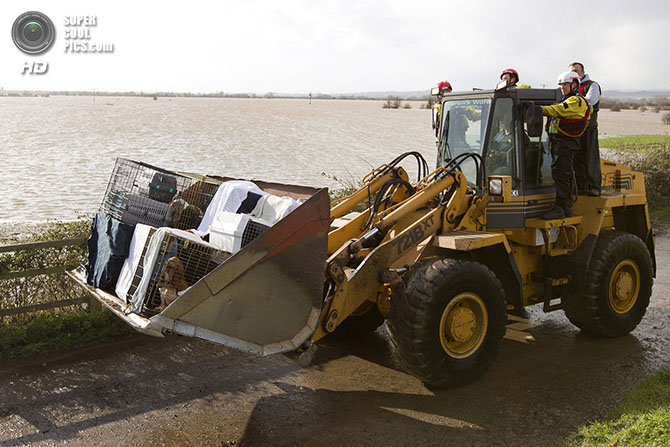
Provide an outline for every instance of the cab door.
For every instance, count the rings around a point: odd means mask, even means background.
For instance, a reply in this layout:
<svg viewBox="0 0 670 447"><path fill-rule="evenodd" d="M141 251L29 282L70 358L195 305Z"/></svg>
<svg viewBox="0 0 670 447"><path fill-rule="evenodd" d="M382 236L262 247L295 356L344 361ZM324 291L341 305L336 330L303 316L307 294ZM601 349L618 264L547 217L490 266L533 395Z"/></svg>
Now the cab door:
<svg viewBox="0 0 670 447"><path fill-rule="evenodd" d="M485 149L483 155L486 176L497 175L503 175L510 176L512 180L512 190L513 196L511 201L503 202L490 202L487 208L487 227L492 229L497 228L516 228L525 226L523 213L524 209L523 198L519 193L520 180L519 171L520 162L519 155L521 146L519 137L522 131L513 98L509 97L498 97L495 102L485 142Z"/></svg>
<svg viewBox="0 0 670 447"><path fill-rule="evenodd" d="M549 138L544 125L540 137L528 137L527 124L523 121L523 140L520 145L522 156L520 161L523 169L522 182L523 210L524 218L537 217L549 210L553 205L555 198L555 187L551 172L552 158L549 143Z"/></svg>

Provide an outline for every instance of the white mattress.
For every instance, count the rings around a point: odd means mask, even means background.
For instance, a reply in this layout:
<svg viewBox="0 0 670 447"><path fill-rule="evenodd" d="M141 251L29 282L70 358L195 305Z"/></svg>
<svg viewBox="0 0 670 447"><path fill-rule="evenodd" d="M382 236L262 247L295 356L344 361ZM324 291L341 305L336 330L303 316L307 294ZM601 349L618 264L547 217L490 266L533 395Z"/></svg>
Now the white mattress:
<svg viewBox="0 0 670 447"><path fill-rule="evenodd" d="M246 198L248 193L251 192L264 196L268 194L264 192L257 186L253 182L233 180L225 182L220 185L210 203L196 232L199 235L203 237L209 232L209 229L216 215L221 211L226 211L235 213Z"/></svg>
<svg viewBox="0 0 670 447"><path fill-rule="evenodd" d="M129 256L125 260L115 287L115 291L117 296L127 302L127 295L132 283L135 272L139 264L144 247L146 244L151 226L142 224L137 224L134 231L129 250Z"/></svg>
<svg viewBox="0 0 670 447"><path fill-rule="evenodd" d="M289 197L281 197L269 194L260 198L254 209L250 214L272 225L276 223L299 206L300 202Z"/></svg>

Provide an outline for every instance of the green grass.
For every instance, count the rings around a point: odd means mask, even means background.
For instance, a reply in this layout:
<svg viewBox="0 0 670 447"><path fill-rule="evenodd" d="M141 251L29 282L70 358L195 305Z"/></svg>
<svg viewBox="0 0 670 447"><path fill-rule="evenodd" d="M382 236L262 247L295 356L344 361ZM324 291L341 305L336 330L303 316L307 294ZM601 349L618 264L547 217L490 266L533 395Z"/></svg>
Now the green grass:
<svg viewBox="0 0 670 447"><path fill-rule="evenodd" d="M110 312L106 311L95 312L48 314L37 315L25 323L0 326L0 359L15 358L55 351L61 351L81 347L93 343L129 335L135 333L131 328L122 322Z"/></svg>
<svg viewBox="0 0 670 447"><path fill-rule="evenodd" d="M670 144L670 136L650 135L639 135L637 136L630 136L606 138L599 139L599 145L601 148L622 149L642 148L648 150L650 150L660 145L666 145Z"/></svg>
<svg viewBox="0 0 670 447"><path fill-rule="evenodd" d="M661 207L657 208L654 208L650 207L650 217L655 218L666 216L670 215L670 205Z"/></svg>
<svg viewBox="0 0 670 447"><path fill-rule="evenodd" d="M664 370L646 379L635 389L625 394L622 404L611 413L610 417L604 420L594 422L582 428L562 445L569 447L603 447L626 446L635 447L639 446L652 447L670 446L670 370Z"/></svg>

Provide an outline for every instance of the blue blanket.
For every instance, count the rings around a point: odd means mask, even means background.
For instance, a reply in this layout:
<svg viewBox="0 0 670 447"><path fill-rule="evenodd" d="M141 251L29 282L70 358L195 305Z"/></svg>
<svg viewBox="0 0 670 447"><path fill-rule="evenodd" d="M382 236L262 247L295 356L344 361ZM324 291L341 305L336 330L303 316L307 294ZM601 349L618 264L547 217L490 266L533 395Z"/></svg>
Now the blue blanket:
<svg viewBox="0 0 670 447"><path fill-rule="evenodd" d="M125 258L129 256L129 248L135 226L127 224L113 218L102 212L98 212L93 220L90 237L87 242L88 248L87 283L95 287L103 289L113 289L115 285Z"/></svg>

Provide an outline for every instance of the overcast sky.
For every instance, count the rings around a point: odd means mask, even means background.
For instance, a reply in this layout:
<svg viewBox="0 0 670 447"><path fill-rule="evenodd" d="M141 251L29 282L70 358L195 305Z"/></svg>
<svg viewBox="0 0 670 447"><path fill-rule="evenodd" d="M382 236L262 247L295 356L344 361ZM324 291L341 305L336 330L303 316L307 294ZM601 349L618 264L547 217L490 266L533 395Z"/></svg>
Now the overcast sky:
<svg viewBox="0 0 670 447"><path fill-rule="evenodd" d="M6 89L145 91L329 93L426 90L441 80L449 80L457 91L493 87L503 68L514 67L521 73L521 83L555 85L556 76L574 60L582 61L591 77L600 82L604 90L670 89L670 0L596 1L566 2L530 1L453 1L409 0L397 1L233 0L176 2L160 1L30 1L4 0L0 6L0 86ZM12 23L21 13L34 9L48 15L56 26L56 42L48 53L39 57L23 55L14 45L11 38ZM65 15L97 15L97 26L90 29L91 42L114 44L114 54L65 54ZM21 75L26 62L48 62L50 71L44 75Z"/></svg>

